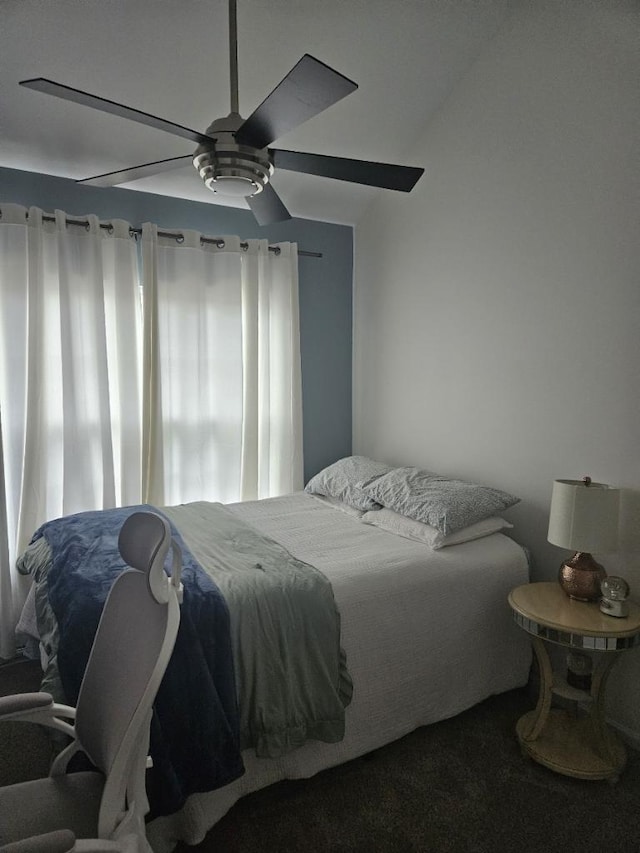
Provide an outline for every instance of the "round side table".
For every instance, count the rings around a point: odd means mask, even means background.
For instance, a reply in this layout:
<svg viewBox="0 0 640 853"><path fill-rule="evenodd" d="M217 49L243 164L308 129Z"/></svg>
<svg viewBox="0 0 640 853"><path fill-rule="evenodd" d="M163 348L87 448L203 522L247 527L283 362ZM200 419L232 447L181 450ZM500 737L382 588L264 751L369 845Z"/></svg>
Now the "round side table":
<svg viewBox="0 0 640 853"><path fill-rule="evenodd" d="M621 652L640 645L640 607L629 602L629 615L624 618L610 617L600 611L598 603L587 603L570 599L556 581L521 585L512 590L508 598L516 623L531 635L540 673L540 689L536 708L520 718L515 729L523 752L536 761L559 773L582 779L607 779L614 783L626 764L626 751L622 742L605 722L605 686L612 667ZM572 687L560 673L554 674L546 647L547 642L592 655L594 664L590 690ZM553 694L588 705L588 714L580 716L562 709L550 708Z"/></svg>

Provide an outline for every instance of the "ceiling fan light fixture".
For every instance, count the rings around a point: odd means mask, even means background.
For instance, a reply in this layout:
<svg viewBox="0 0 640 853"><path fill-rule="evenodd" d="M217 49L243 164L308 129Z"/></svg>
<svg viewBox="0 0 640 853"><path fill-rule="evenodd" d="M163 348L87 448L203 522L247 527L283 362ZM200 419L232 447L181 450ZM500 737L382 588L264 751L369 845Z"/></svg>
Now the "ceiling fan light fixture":
<svg viewBox="0 0 640 853"><path fill-rule="evenodd" d="M205 184L210 191L231 198L251 197L262 191L264 185L251 178L235 174L217 174L216 176L205 179Z"/></svg>
<svg viewBox="0 0 640 853"><path fill-rule="evenodd" d="M228 197L250 197L261 192L269 181L274 170L269 153L267 149L257 149L249 146L236 144L233 135L236 128L242 121L241 117L233 114L225 119L216 121L208 128L207 133L216 137L216 141L209 144L201 144L194 153L193 164L207 187L212 191Z"/></svg>
<svg viewBox="0 0 640 853"><path fill-rule="evenodd" d="M218 150L215 146L204 151L197 151L193 159L193 164L207 187L213 192L232 197L249 197L261 192L269 181L274 170L267 153L259 150L242 151L237 150ZM242 146L233 146L234 149L240 149Z"/></svg>

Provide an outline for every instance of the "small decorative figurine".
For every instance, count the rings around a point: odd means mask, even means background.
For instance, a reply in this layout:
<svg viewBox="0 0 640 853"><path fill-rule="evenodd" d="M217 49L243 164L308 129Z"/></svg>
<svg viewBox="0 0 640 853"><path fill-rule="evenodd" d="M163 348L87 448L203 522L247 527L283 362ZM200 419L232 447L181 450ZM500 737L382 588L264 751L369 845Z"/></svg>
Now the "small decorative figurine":
<svg viewBox="0 0 640 853"><path fill-rule="evenodd" d="M602 580L601 585L602 598L600 604L600 608L602 612L608 615L616 617L623 618L628 615L629 609L626 600L629 596L630 592L630 588L628 583L623 578L614 576L609 576Z"/></svg>

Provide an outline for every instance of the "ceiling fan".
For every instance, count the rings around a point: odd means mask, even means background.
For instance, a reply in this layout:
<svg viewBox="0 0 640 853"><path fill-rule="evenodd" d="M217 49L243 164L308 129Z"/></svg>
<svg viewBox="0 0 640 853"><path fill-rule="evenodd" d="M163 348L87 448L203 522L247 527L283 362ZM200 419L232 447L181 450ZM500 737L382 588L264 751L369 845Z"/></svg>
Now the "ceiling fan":
<svg viewBox="0 0 640 853"><path fill-rule="evenodd" d="M231 111L228 116L214 120L203 133L132 108L44 78L36 78L20 81L20 85L173 134L199 144L194 154L159 160L77 181L81 184L106 187L147 177L181 167L191 159L208 189L228 197L245 197L259 225L265 225L292 218L270 182L275 168L310 174L377 187L410 192L425 169L270 148L271 143L302 123L323 111L355 90L357 84L307 53L245 121L238 111L237 23L236 0L229 0L230 99Z"/></svg>

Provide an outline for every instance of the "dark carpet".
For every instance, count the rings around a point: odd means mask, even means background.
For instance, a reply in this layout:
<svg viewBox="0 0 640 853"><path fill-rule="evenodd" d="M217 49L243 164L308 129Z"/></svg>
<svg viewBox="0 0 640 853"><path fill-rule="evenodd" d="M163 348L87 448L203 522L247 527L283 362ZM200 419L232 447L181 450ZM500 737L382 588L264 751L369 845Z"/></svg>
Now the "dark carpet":
<svg viewBox="0 0 640 853"><path fill-rule="evenodd" d="M630 750L628 765L617 785L562 777L522 757L513 729L519 716L532 707L531 691L522 689L491 698L459 716L419 730L371 754L303 781L283 782L244 798L211 831L197 847L178 846L178 853L432 853L497 853L501 851L536 853L640 853L640 754ZM5 723L0 728L0 784L36 775L49 761L48 740L40 736L36 726ZM0 694L37 688L37 668L24 664L0 667ZM17 728L23 736L18 743Z"/></svg>

